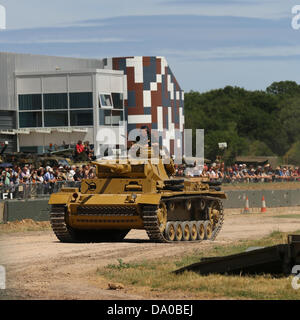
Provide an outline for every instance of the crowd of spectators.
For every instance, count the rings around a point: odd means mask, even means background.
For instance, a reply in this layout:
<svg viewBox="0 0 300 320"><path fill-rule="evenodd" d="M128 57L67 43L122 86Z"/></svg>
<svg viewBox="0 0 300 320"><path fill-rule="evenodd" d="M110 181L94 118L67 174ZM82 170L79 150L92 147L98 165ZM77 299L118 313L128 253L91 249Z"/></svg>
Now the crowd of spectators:
<svg viewBox="0 0 300 320"><path fill-rule="evenodd" d="M191 168L182 166L177 166L176 170L179 177L184 175L192 177L205 177L225 183L230 183L271 182L296 181L300 181L300 167L283 166L279 166L274 169L268 164L261 166L254 167L253 165L248 166L245 164L237 164L230 166L225 167L224 162L220 163L214 163L211 165L204 164L203 168L196 166Z"/></svg>
<svg viewBox="0 0 300 320"><path fill-rule="evenodd" d="M52 167L51 166L36 168L32 165L26 165L21 167L17 165L9 167L0 168L0 192L8 192L5 190L17 190L18 186L27 186L33 190L32 186L37 186L42 194L47 194L56 191L60 186L65 185L69 186L80 185L81 179L93 179L96 175L96 167L90 164L77 165ZM210 165L205 164L202 168L197 166L193 167L189 167L182 165L176 165L176 172L177 176L199 177L205 177L215 181L219 181L223 183L245 183L268 182L300 181L300 167L283 166L273 169L268 163L264 166L248 166L242 164L225 167L224 163L214 163Z"/></svg>
<svg viewBox="0 0 300 320"><path fill-rule="evenodd" d="M43 184L54 183L63 181L72 182L72 181L79 182L83 179L93 179L95 176L95 167L89 164L84 165L76 166L75 165L69 166L66 165L53 168L49 166L45 168L41 167L35 169L33 165L26 165L22 167L16 165L12 167L0 168L0 186L6 186L26 184Z"/></svg>

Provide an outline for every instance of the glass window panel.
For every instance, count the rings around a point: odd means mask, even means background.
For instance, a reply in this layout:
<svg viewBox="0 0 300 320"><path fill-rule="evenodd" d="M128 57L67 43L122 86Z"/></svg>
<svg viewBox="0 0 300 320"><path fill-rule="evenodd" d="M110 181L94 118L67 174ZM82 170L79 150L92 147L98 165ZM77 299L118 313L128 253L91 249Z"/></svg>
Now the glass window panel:
<svg viewBox="0 0 300 320"><path fill-rule="evenodd" d="M123 109L123 94L121 93L112 93L113 105L115 109Z"/></svg>
<svg viewBox="0 0 300 320"><path fill-rule="evenodd" d="M111 125L111 110L104 109L100 109L99 116L100 117L99 121L100 125Z"/></svg>
<svg viewBox="0 0 300 320"><path fill-rule="evenodd" d="M119 122L122 121L123 121L123 111L110 110L106 109L100 109L99 115L100 119L99 123L100 125L111 126L119 126Z"/></svg>
<svg viewBox="0 0 300 320"><path fill-rule="evenodd" d="M45 127L53 127L68 126L68 112L66 111L57 111L51 112L48 111L44 112L44 123Z"/></svg>
<svg viewBox="0 0 300 320"><path fill-rule="evenodd" d="M117 111L113 110L112 112L112 116L111 121L112 126L119 126L119 122L122 121L123 121L123 111Z"/></svg>
<svg viewBox="0 0 300 320"><path fill-rule="evenodd" d="M70 93L70 108L73 109L89 108L93 108L93 94L90 92L86 92L88 93Z"/></svg>
<svg viewBox="0 0 300 320"><path fill-rule="evenodd" d="M71 126L92 126L93 124L93 110L86 110L82 111L71 111L70 115L71 119Z"/></svg>
<svg viewBox="0 0 300 320"><path fill-rule="evenodd" d="M103 107L108 107L112 108L112 102L111 95L109 94L101 94L99 95L100 101L100 105Z"/></svg>
<svg viewBox="0 0 300 320"><path fill-rule="evenodd" d="M19 95L19 110L42 110L42 95L40 94L30 94L26 95Z"/></svg>
<svg viewBox="0 0 300 320"><path fill-rule="evenodd" d="M40 112L20 112L19 115L19 124L20 128L29 128L42 127L42 113Z"/></svg>
<svg viewBox="0 0 300 320"><path fill-rule="evenodd" d="M56 94L44 94L44 109L68 109L68 102L67 93L60 93Z"/></svg>

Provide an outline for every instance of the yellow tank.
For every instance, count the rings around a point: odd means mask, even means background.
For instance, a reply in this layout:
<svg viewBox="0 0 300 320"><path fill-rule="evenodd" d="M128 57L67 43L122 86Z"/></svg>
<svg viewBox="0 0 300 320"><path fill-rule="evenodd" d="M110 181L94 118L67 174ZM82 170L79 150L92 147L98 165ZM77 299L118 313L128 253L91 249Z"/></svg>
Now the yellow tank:
<svg viewBox="0 0 300 320"><path fill-rule="evenodd" d="M222 199L226 199L225 193L220 191L219 187L214 186L206 179L196 178L186 179L178 179L174 177L175 170L173 164L164 164L162 159L157 159L155 164L150 160L135 160L121 159L116 161L104 160L93 162L96 167L96 178L83 180L80 188L64 188L59 192L51 195L49 202L51 206L51 226L58 239L63 242L86 242L109 241L121 241L131 229L145 229L151 241L158 242L214 240L222 227L224 217Z"/></svg>

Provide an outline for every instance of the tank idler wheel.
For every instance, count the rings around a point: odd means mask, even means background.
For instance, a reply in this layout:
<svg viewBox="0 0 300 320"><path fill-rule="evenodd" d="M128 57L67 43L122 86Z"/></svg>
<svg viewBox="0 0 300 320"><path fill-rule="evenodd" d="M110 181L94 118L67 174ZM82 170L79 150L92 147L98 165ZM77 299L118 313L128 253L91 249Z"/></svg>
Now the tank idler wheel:
<svg viewBox="0 0 300 320"><path fill-rule="evenodd" d="M159 208L157 212L157 215L159 227L160 232L163 233L166 227L167 221L167 209L165 204L163 203L161 203Z"/></svg>
<svg viewBox="0 0 300 320"><path fill-rule="evenodd" d="M211 222L210 221L206 221L204 222L205 234L205 240L211 240L212 238L213 231Z"/></svg>
<svg viewBox="0 0 300 320"><path fill-rule="evenodd" d="M183 231L182 226L180 222L176 222L174 225L175 231L176 231L175 236L175 240L177 241L181 241L183 236Z"/></svg>
<svg viewBox="0 0 300 320"><path fill-rule="evenodd" d="M202 221L198 221L197 224L197 230L198 232L197 239L201 241L205 239L205 229L204 222Z"/></svg>
<svg viewBox="0 0 300 320"><path fill-rule="evenodd" d="M175 241L176 237L176 231L175 226L173 222L168 222L166 226L165 233L165 238L169 241Z"/></svg>
<svg viewBox="0 0 300 320"><path fill-rule="evenodd" d="M211 221L213 225L215 225L219 222L220 218L220 203L217 201L213 201L211 205L210 214L209 213L210 218L210 222Z"/></svg>
<svg viewBox="0 0 300 320"><path fill-rule="evenodd" d="M183 222L181 223L183 232L182 241L189 241L190 239L191 234L190 230L190 226L188 222Z"/></svg>
<svg viewBox="0 0 300 320"><path fill-rule="evenodd" d="M190 230L190 241L196 241L198 236L197 224L196 221L191 221L193 222L189 222Z"/></svg>

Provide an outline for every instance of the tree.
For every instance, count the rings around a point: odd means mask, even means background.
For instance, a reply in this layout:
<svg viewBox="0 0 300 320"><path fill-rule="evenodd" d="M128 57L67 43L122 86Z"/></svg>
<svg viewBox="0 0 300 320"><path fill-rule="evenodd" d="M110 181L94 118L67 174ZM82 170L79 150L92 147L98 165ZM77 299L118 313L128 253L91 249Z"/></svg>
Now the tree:
<svg viewBox="0 0 300 320"><path fill-rule="evenodd" d="M248 150L244 155L247 156L274 156L274 154L271 149L267 146L267 144L261 141L256 140L251 143L250 144Z"/></svg>
<svg viewBox="0 0 300 320"><path fill-rule="evenodd" d="M291 95L300 94L300 87L296 82L292 81L282 81L278 82L273 82L268 88L267 86L266 92L270 94L277 95Z"/></svg>
<svg viewBox="0 0 300 320"><path fill-rule="evenodd" d="M297 142L295 142L286 154L284 158L287 159L288 163L291 164L300 166L300 141Z"/></svg>
<svg viewBox="0 0 300 320"><path fill-rule="evenodd" d="M242 88L229 86L222 89L213 90L203 93L192 91L185 94L185 128L193 129L193 146L195 146L195 133L196 129L205 129L205 157L215 160L216 156L219 154L218 143L225 141L228 143L228 149L224 152L224 156L228 161L232 161L235 156L248 154L259 155L274 155L283 156L291 148L292 144L300 139L300 87L296 82L290 81L283 81L279 82L275 82L264 91L248 91Z"/></svg>

